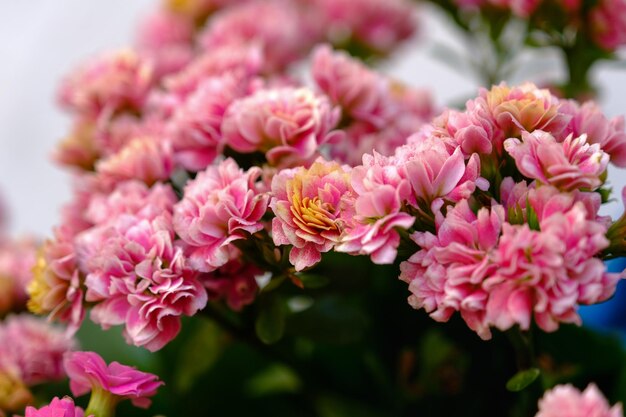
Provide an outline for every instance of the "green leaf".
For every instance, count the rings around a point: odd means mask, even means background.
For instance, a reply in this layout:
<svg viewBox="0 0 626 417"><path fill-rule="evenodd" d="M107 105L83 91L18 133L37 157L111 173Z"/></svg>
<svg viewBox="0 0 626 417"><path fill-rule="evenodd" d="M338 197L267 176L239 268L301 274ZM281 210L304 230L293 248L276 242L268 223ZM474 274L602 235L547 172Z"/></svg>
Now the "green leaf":
<svg viewBox="0 0 626 417"><path fill-rule="evenodd" d="M294 393L299 391L302 385L300 380L293 370L283 365L275 364L265 369L249 380L246 386L246 390L253 396L258 397L282 393Z"/></svg>
<svg viewBox="0 0 626 417"><path fill-rule="evenodd" d="M521 371L516 374L507 382L506 386L507 390L515 392L521 391L527 387L537 379L540 374L540 370L536 368L531 368L526 370Z"/></svg>
<svg viewBox="0 0 626 417"><path fill-rule="evenodd" d="M268 344L272 344L278 342L282 337L284 333L285 323L285 310L281 300L277 297L270 297L262 301L260 305L261 308L255 324L255 328L257 335L262 342Z"/></svg>

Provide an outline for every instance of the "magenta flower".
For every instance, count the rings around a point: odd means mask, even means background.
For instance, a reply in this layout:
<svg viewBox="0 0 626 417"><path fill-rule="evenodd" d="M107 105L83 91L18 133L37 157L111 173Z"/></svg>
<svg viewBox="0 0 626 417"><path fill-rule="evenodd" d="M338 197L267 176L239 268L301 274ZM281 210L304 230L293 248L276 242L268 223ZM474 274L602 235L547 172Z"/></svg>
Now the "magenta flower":
<svg viewBox="0 0 626 417"><path fill-rule="evenodd" d="M348 167L343 167L335 162L329 162L319 158L309 169L299 168L281 171L272 180L272 199L269 205L276 216L272 222L272 234L275 245L293 245L288 258L296 270L300 271L315 264L321 260L321 254L327 252L340 242L343 231L350 227L353 217L354 195L350 185L350 171Z"/></svg>
<svg viewBox="0 0 626 417"><path fill-rule="evenodd" d="M234 259L212 272L201 276L201 279L208 292L210 299L224 299L229 307L235 311L240 311L243 307L252 303L255 299L258 293L259 288L256 279L257 276L261 276L265 272L253 264L244 262L238 259Z"/></svg>
<svg viewBox="0 0 626 417"><path fill-rule="evenodd" d="M523 132L521 141L515 138L507 139L504 144L506 150L514 159L517 167L524 176L535 179L545 184L550 184L565 191L577 189L596 190L603 182L600 177L606 169L609 161L609 155L602 151L599 144L588 144L586 134L576 138L570 134L562 143L558 143L552 134L540 130L532 133Z"/></svg>
<svg viewBox="0 0 626 417"><path fill-rule="evenodd" d="M109 393L118 401L130 399L136 407L147 408L152 401L148 398L155 395L159 386L163 385L156 375L139 371L132 367L113 362L108 365L96 352L73 352L65 355L64 365L70 380L70 386L72 393L76 396L81 396L91 391L93 396L103 392Z"/></svg>
<svg viewBox="0 0 626 417"><path fill-rule="evenodd" d="M318 154L320 146L339 138L340 132L331 130L339 123L340 110L331 106L326 97L317 95L305 88L281 88L277 89L261 90L251 96L235 101L227 110L222 126L222 131L226 145L241 153L263 152L271 166L286 167L310 163Z"/></svg>
<svg viewBox="0 0 626 417"><path fill-rule="evenodd" d="M130 50L122 50L101 56L88 62L66 78L60 89L59 96L61 104L73 111L90 118L95 119L101 116L110 116L119 111L128 109L141 110L148 92L153 82L153 70L151 65Z"/></svg>
<svg viewBox="0 0 626 417"><path fill-rule="evenodd" d="M174 208L174 227L177 233L185 243L190 265L195 269L204 272L210 272L223 265L231 259L235 249L231 244L235 240L244 239L264 228L261 220L267 209L269 196L258 189L256 182L261 174L260 168L252 168L246 172L239 168L234 160L229 158L217 165L209 167L186 185L183 199Z"/></svg>
<svg viewBox="0 0 626 417"><path fill-rule="evenodd" d="M626 1L622 0L602 0L590 12L591 35L595 42L603 48L612 51L625 44L626 44Z"/></svg>
<svg viewBox="0 0 626 417"><path fill-rule="evenodd" d="M62 379L65 375L62 364L63 355L76 347L76 341L65 333L61 328L55 327L38 318L25 314L17 316L10 316L0 327L0 359L16 368L21 380L27 385L34 385L42 383Z"/></svg>
<svg viewBox="0 0 626 417"><path fill-rule="evenodd" d="M25 417L84 417L84 411L79 407L75 405L73 400L69 397L65 397L61 399L55 396L50 403L38 409L30 406L25 409Z"/></svg>
<svg viewBox="0 0 626 417"><path fill-rule="evenodd" d="M559 417L563 416L574 417L623 417L622 405L619 403L611 407L607 401L595 384L589 384L585 390L581 392L576 388L569 384L565 385L559 385L548 391L544 395L539 401L539 410L535 417Z"/></svg>
<svg viewBox="0 0 626 417"><path fill-rule="evenodd" d="M170 214L166 213L152 220L143 219L132 215L122 215L111 224L92 229L81 236L87 243L87 254L86 301L97 303L91 312L91 319L106 329L114 325L125 325L124 335L128 342L155 351L160 349L177 335L180 330L180 320L182 315L192 316L206 305L207 294L194 273L186 264L182 249L174 241L174 233Z"/></svg>

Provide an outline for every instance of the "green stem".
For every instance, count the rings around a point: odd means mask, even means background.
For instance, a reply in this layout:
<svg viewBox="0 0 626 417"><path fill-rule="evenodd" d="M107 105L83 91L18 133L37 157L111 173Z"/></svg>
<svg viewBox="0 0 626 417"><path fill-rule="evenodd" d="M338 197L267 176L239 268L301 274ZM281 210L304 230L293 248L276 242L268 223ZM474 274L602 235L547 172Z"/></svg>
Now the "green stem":
<svg viewBox="0 0 626 417"><path fill-rule="evenodd" d="M89 403L85 412L85 416L104 417L114 417L117 403L118 403L120 398L101 388L94 388L91 394Z"/></svg>

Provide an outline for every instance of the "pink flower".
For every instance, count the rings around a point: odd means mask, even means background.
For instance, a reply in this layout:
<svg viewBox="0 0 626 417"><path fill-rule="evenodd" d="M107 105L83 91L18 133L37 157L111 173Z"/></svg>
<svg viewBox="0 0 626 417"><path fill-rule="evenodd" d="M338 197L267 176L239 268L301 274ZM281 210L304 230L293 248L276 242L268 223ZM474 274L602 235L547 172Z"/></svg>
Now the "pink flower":
<svg viewBox="0 0 626 417"><path fill-rule="evenodd" d="M501 131L497 129L493 121L481 106L474 106L469 101L467 110L463 112L448 109L443 112L442 115L433 120L432 126L426 127L426 134L440 137L445 140L445 138L453 138L467 157L474 153L485 154L490 154L494 148L497 150L504 139Z"/></svg>
<svg viewBox="0 0 626 417"><path fill-rule="evenodd" d="M98 57L88 62L66 78L61 87L59 97L62 104L69 109L85 116L95 119L102 115L109 116L118 111L129 109L140 110L142 106L153 81L152 67L149 63L143 60L131 50L121 50Z"/></svg>
<svg viewBox="0 0 626 417"><path fill-rule="evenodd" d="M63 355L76 347L76 341L70 337L60 328L54 327L42 320L29 315L21 315L17 316L10 316L0 327L0 357L2 361L10 364L18 370L21 379L27 385L35 385L40 383L62 379L65 375L62 364Z"/></svg>
<svg viewBox="0 0 626 417"><path fill-rule="evenodd" d="M0 243L0 315L5 315L12 311L18 311L24 308L28 297L27 295L26 288L33 276L32 269L35 265L36 261L37 243L34 239L28 238L20 239L6 239Z"/></svg>
<svg viewBox="0 0 626 417"><path fill-rule="evenodd" d="M400 279L408 283L412 294L409 298L409 304L417 309L424 308L436 321L447 321L455 311L459 311L469 327L485 339L490 337L490 330L485 321L485 309L489 294L482 286L484 280L494 274L497 267L494 261L493 252L497 245L504 221L504 209L500 206L495 206L490 209L483 207L475 215L465 199L448 211L444 221L440 224L436 235L426 232L417 232L411 238L422 248L400 266L401 272Z"/></svg>
<svg viewBox="0 0 626 417"><path fill-rule="evenodd" d="M142 181L149 185L161 180L167 180L170 176L174 168L173 155L170 143L158 137L145 136L133 139L118 152L105 159L99 161L96 165L96 170L107 179L114 181L114 182L135 179Z"/></svg>
<svg viewBox="0 0 626 417"><path fill-rule="evenodd" d="M95 163L100 156L100 152L95 139L95 134L96 126L92 121L79 119L72 128L71 133L59 143L52 156L55 162L61 165L69 167L77 167L84 170L92 170Z"/></svg>
<svg viewBox="0 0 626 417"><path fill-rule="evenodd" d="M91 319L106 329L114 325L125 325L124 335L128 342L155 351L160 349L179 333L181 315L191 316L206 305L207 296L194 271L190 270L186 264L182 249L175 244L173 226L168 212L152 220L143 219L132 215L121 215L113 224L93 229L83 236L90 247L87 251L86 301L97 303L91 312Z"/></svg>
<svg viewBox="0 0 626 417"><path fill-rule="evenodd" d="M344 230L352 223L354 198L353 192L350 186L350 173L349 168L341 166L335 162L327 162L320 158L309 169L301 168L280 171L272 180L272 199L269 205L276 216L272 222L272 234L275 245L293 245L288 258L298 272L321 261L321 253L328 252L338 243Z"/></svg>
<svg viewBox="0 0 626 417"><path fill-rule="evenodd" d="M234 160L229 158L215 166L210 166L203 172L199 173L195 180L188 182L185 188L183 200L177 204L174 210L174 227L177 233L186 244L190 264L194 269L204 272L210 272L230 261L234 248L231 244L235 240L244 239L264 228L261 220L267 209L269 195L260 192L255 183L261 174L260 168L252 168L246 172L239 168Z"/></svg>
<svg viewBox="0 0 626 417"><path fill-rule="evenodd" d="M260 90L251 96L235 101L226 112L222 126L224 143L238 152L247 153L258 151L263 152L271 165L282 167L298 165L312 161L318 155L319 147L338 138L340 133L332 130L339 122L340 110L331 106L326 97L317 95L305 88L278 88L280 89Z"/></svg>
<svg viewBox="0 0 626 417"><path fill-rule="evenodd" d="M243 307L252 303L256 298L259 288L255 277L263 275L264 272L254 264L246 263L238 259L234 259L211 273L203 275L201 278L204 285L208 291L210 299L224 299L230 308L235 311L240 311Z"/></svg>
<svg viewBox="0 0 626 417"><path fill-rule="evenodd" d="M387 159L375 154L363 156L364 162L362 166L355 167L352 171L351 182L356 197L355 206L355 227L347 231L340 244L336 247L336 251L371 255L372 262L379 264L389 264L394 262L397 254L397 248L400 242L400 236L397 229L407 230L414 224L415 218L407 213L401 212L403 202L407 200L411 194L410 182L401 176L397 166L386 164Z"/></svg>
<svg viewBox="0 0 626 417"><path fill-rule="evenodd" d="M132 367L113 362L108 365L96 352L73 352L65 355L64 365L70 380L70 386L72 393L76 396L80 396L92 391L102 390L110 393L119 400L130 399L136 407L147 408L152 401L148 398L155 395L159 386L163 385L156 375L139 371Z"/></svg>
<svg viewBox="0 0 626 417"><path fill-rule="evenodd" d="M277 0L258 0L241 3L221 11L212 17L207 23L206 29L199 36L199 45L206 50L224 47L237 47L251 43L255 43L261 47L268 72L275 72L283 69L302 55L316 40L306 26L307 22L298 8L293 2Z"/></svg>
<svg viewBox="0 0 626 417"><path fill-rule="evenodd" d="M207 78L199 84L197 90L188 96L183 104L176 109L169 123L168 129L171 133L173 147L175 158L184 167L189 170L198 171L205 169L217 156L222 136L221 125L227 109L234 100L245 95L245 84L239 79L230 75Z"/></svg>
<svg viewBox="0 0 626 417"><path fill-rule="evenodd" d="M84 411L79 407L75 405L73 400L69 397L65 397L61 399L54 397L50 404L44 406L38 409L30 406L25 409L25 417L84 417Z"/></svg>
<svg viewBox="0 0 626 417"><path fill-rule="evenodd" d="M539 401L539 410L535 417L558 417L562 416L575 417L623 417L622 405L619 403L612 407L609 404L595 384L589 384L585 390L581 392L570 384L565 385L559 385L548 391L544 395Z"/></svg>
<svg viewBox="0 0 626 417"><path fill-rule="evenodd" d="M603 48L610 51L618 48L626 43L626 1L622 0L602 0L590 11L590 17L591 35L595 42Z"/></svg>
<svg viewBox="0 0 626 417"><path fill-rule="evenodd" d="M5 417L6 415L4 412L23 410L25 406L33 403L34 399L33 395L21 379L19 371L14 365L5 360L5 358L0 357L0 416Z"/></svg>
<svg viewBox="0 0 626 417"><path fill-rule="evenodd" d="M568 101L567 112L572 115L572 119L565 131L565 135L570 134L576 137L586 134L588 143L593 144L598 143L602 150L610 155L612 163L620 167L626 167L626 132L624 126L624 116L616 117L610 120L602 113L598 105L592 102L588 102L580 106L575 101Z"/></svg>
<svg viewBox="0 0 626 417"><path fill-rule="evenodd" d="M331 40L335 44L344 45L350 41L356 45L368 48L378 54L387 54L402 41L412 36L416 29L415 14L415 7L410 1L400 0L313 0L313 5L321 16L321 23L322 27L328 26ZM334 33L336 38L331 37Z"/></svg>
<svg viewBox="0 0 626 417"><path fill-rule="evenodd" d="M517 167L523 175L546 184L551 184L563 190L585 189L594 190L600 186L603 182L600 177L606 169L609 161L609 155L602 151L599 144L588 144L586 134L576 138L570 134L562 143L558 143L552 134L540 130L532 133L523 132L521 141L515 138L507 139L504 144L506 150L514 159Z"/></svg>

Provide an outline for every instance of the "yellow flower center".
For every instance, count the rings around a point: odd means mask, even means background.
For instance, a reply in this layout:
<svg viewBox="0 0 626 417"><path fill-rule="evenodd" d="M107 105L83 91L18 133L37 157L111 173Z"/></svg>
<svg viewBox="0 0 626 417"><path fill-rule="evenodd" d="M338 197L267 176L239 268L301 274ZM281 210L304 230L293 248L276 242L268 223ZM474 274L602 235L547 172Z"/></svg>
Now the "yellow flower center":
<svg viewBox="0 0 626 417"><path fill-rule="evenodd" d="M27 293L30 295L27 304L28 309L35 314L45 314L50 311L43 306L45 299L51 288L46 279L47 267L47 263L44 257L42 249L40 250L37 257L37 260L33 269L33 278L29 283L27 287Z"/></svg>
<svg viewBox="0 0 626 417"><path fill-rule="evenodd" d="M294 217L294 222L302 229L310 233L318 233L322 231L339 230L337 223L335 222L334 215L335 208L329 203L324 203L317 197L311 199L307 196L300 200L300 196L293 194L292 201L291 211Z"/></svg>

